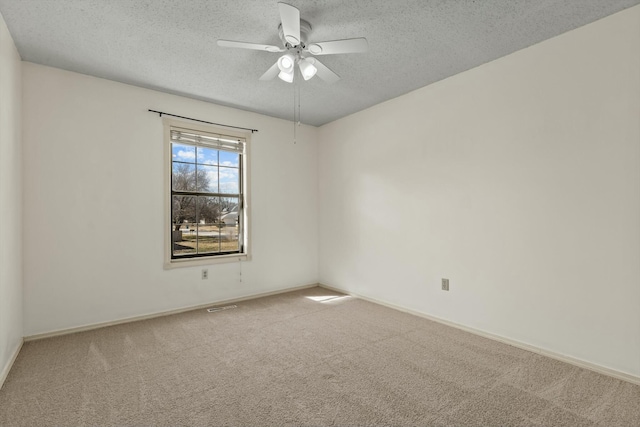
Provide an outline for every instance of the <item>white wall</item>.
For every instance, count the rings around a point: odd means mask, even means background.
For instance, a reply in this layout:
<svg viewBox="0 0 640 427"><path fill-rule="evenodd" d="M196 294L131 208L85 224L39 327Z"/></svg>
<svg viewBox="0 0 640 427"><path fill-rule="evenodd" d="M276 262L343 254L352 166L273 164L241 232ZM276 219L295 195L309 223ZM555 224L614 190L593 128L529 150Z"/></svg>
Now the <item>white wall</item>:
<svg viewBox="0 0 640 427"><path fill-rule="evenodd" d="M319 269L322 283L640 377L640 5L482 66L319 128L320 234ZM440 291L440 278L450 278L450 292Z"/></svg>
<svg viewBox="0 0 640 427"><path fill-rule="evenodd" d="M1 386L12 358L22 341L23 330L22 315L23 308L22 297L22 178L21 113L21 61L1 14L0 17L0 386Z"/></svg>
<svg viewBox="0 0 640 427"><path fill-rule="evenodd" d="M308 284L317 283L317 128L300 127L297 144L293 144L293 124L286 121L29 63L23 63L23 130L25 165L24 178L25 336L174 309ZM246 262L209 266L209 280L201 280L199 267L163 270L164 221L163 198L163 126L158 115L147 112L149 108L210 121L260 129L253 135L251 167L253 260Z"/></svg>

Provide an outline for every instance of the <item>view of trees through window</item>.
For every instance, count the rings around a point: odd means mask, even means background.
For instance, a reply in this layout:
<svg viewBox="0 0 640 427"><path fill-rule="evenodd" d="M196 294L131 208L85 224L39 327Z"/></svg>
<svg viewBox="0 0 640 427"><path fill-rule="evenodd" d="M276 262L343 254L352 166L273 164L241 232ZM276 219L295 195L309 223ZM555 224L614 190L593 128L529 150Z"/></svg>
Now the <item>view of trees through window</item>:
<svg viewBox="0 0 640 427"><path fill-rule="evenodd" d="M171 207L172 225L172 257L185 257L203 255L211 255L240 252L241 218L241 174L239 153L194 145L171 142L172 155L172 203Z"/></svg>

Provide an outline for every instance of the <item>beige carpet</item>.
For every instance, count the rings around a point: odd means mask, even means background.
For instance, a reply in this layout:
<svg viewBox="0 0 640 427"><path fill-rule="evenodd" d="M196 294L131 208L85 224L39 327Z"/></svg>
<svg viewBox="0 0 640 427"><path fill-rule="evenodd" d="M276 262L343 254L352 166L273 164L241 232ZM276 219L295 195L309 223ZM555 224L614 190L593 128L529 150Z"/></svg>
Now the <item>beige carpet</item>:
<svg viewBox="0 0 640 427"><path fill-rule="evenodd" d="M211 314L203 310L26 343L0 392L0 425L60 425L208 425L295 426L310 425L523 426L640 426L640 387L400 312L318 288L310 289L239 303L238 308Z"/></svg>

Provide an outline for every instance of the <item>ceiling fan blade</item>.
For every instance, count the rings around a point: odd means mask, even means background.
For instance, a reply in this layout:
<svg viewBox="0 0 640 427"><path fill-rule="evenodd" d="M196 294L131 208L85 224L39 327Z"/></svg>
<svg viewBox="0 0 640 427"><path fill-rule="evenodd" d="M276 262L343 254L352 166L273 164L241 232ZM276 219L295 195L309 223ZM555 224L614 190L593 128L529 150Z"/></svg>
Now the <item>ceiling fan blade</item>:
<svg viewBox="0 0 640 427"><path fill-rule="evenodd" d="M279 1L278 5L281 18L282 27L284 36L287 42L293 46L296 46L300 44L300 13L298 9L288 4Z"/></svg>
<svg viewBox="0 0 640 427"><path fill-rule="evenodd" d="M280 71L277 62L276 62L259 78L259 80L264 81L272 80L273 79L278 75Z"/></svg>
<svg viewBox="0 0 640 427"><path fill-rule="evenodd" d="M334 83L339 80L340 80L340 76L339 76L319 61L316 59L314 59L313 63L317 70L316 75L326 82L329 83Z"/></svg>
<svg viewBox="0 0 640 427"><path fill-rule="evenodd" d="M285 49L272 45L268 45L252 43L236 41L224 40L221 39L217 41L218 46L223 47L238 48L258 50L262 51L275 52L283 52Z"/></svg>
<svg viewBox="0 0 640 427"><path fill-rule="evenodd" d="M368 43L366 38L354 38L352 39L336 40L310 44L307 49L312 55L319 55L338 54L364 52L368 50Z"/></svg>

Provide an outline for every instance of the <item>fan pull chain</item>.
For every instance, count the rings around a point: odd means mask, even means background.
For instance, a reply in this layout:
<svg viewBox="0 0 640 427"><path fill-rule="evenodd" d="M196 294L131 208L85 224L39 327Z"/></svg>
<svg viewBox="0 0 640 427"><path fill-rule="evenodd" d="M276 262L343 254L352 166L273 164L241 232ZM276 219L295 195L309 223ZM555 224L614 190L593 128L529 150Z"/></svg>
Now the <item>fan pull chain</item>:
<svg viewBox="0 0 640 427"><path fill-rule="evenodd" d="M295 145L298 141L298 130L296 126L296 92L300 93L300 89L298 87L298 81L294 76L293 83L293 142ZM300 102L298 99L298 115L300 112ZM295 67L293 70L295 76Z"/></svg>
<svg viewBox="0 0 640 427"><path fill-rule="evenodd" d="M301 110L300 106L301 88L300 79L298 79L296 85L297 83L297 97L298 97L297 101L298 105L298 109L297 126L299 127L301 124L301 114L300 110ZM300 77L302 77L301 74Z"/></svg>

